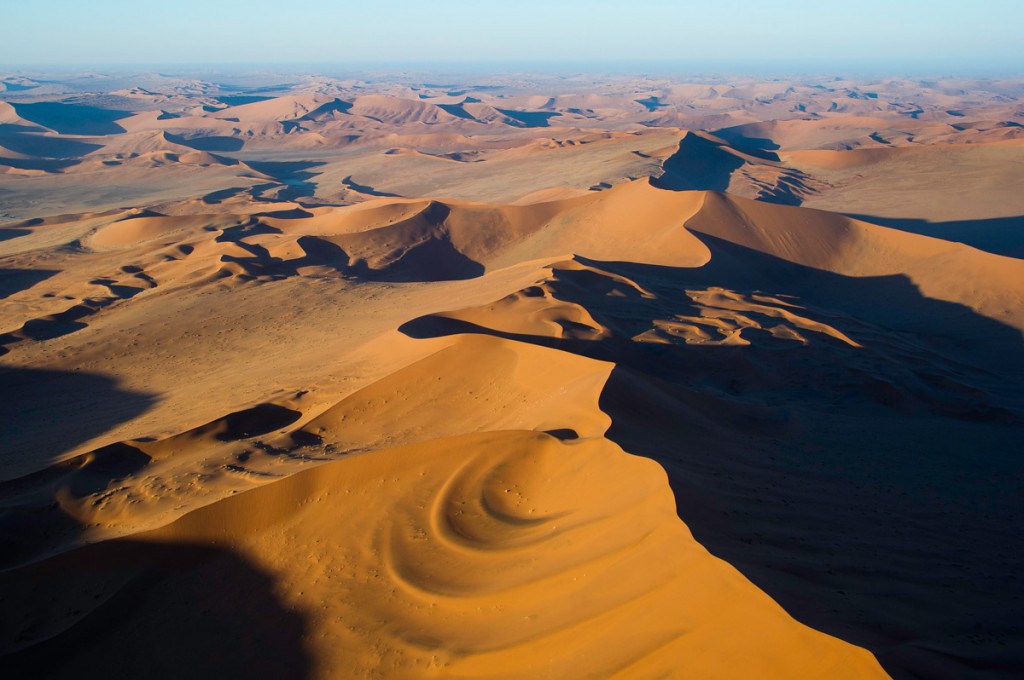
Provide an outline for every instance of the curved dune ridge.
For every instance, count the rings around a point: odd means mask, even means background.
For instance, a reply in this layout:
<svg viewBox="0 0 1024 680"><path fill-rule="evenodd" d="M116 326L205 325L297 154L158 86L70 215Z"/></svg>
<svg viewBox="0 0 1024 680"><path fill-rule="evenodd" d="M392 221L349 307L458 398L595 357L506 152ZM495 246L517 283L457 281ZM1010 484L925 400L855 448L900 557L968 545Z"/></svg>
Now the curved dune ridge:
<svg viewBox="0 0 1024 680"><path fill-rule="evenodd" d="M539 432L501 432L465 436L380 452L319 467L198 510L157 531L134 536L135 542L208 546L230 551L269 575L285 608L298 614L312 633L305 641L315 677L431 677L519 677L549 674L558 677L657 677L685 670L700 677L885 677L870 654L798 624L733 569L699 547L676 517L670 492L657 465L625 454L605 439L565 443ZM97 616L117 616L117 632L52 663L69 673L97 673L116 650L121 670L140 670L168 655L150 646L186 622L193 603L170 598L175 588L217 569L202 562L161 576L142 550L123 550L115 540L38 565L49 577L32 592L76 603L28 613L4 638L27 641L61 632L60 641L74 650ZM6 602L19 601L32 571L0 575ZM155 667L159 678L182 668L181 662ZM273 654L275 642L271 638L256 658ZM150 583L129 591L121 582ZM114 582L104 575L109 569L120 575ZM148 615L158 605L160 619Z"/></svg>

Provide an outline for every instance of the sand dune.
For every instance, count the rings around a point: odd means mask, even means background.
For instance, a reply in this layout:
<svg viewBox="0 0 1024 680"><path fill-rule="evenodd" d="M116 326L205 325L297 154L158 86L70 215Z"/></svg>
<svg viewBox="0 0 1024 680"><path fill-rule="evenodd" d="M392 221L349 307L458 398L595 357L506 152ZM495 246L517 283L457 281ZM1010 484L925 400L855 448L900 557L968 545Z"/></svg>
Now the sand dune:
<svg viewBox="0 0 1024 680"><path fill-rule="evenodd" d="M84 77L18 81L0 92L0 396L12 416L0 430L0 656L18 677L127 675L323 677L1014 677L1021 666L1019 456L1014 456L1024 420L1024 266L1021 243L1019 82L709 78L696 80L519 76L464 83L294 76L280 82L249 74L227 88L211 80L151 74L105 77L101 93Z"/></svg>
<svg viewBox="0 0 1024 680"><path fill-rule="evenodd" d="M309 114L325 103L322 97L307 95L298 95L280 97L228 107L216 112L216 117L224 119L235 119L235 122L253 123L278 122L293 120Z"/></svg>
<svg viewBox="0 0 1024 680"><path fill-rule="evenodd" d="M422 678L439 672L452 677L519 677L535 673L653 675L673 672L682 657L691 671L705 677L731 677L752 672L812 677L883 676L871 656L797 624L731 568L702 551L675 517L671 498L657 465L632 457L602 439L568 444L542 434L507 432L452 439L365 456L305 472L192 513L165 528L134 540L167 545L203 544L234 552L270 575L285 606L319 634L308 643L315 676L385 674ZM127 607L124 579L155 572L140 545L112 543L44 563L53 597L105 603L106 612ZM120 655L127 668L152 663L152 643L190 623L189 608L170 594L193 591L199 579L232 577L208 560L161 579L159 589L142 590L143 610L162 605L165 613L159 623L123 614L116 624L128 637ZM64 645L83 636L95 614L80 605L71 617L58 605L7 633L15 637L29 625L36 639L59 632ZM51 663L63 672L95 672L110 653L103 642ZM2 576L5 596L17 598L23 573L16 571ZM173 660L156 673L175 672L182 667ZM89 564L87 581L71 565ZM630 577L639 568L647 574L641 581Z"/></svg>

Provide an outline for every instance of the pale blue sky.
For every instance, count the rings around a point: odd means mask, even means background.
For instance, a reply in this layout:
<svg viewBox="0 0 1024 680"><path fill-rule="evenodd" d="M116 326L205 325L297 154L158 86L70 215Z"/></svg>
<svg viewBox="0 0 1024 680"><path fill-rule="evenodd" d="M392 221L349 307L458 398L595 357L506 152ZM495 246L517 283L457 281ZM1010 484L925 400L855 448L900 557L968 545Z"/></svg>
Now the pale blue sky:
<svg viewBox="0 0 1024 680"><path fill-rule="evenodd" d="M864 63L897 71L905 67L1024 71L1024 0L703 0L699 2L658 0L512 0L505 2L454 0L411 2L400 0L321 1L313 0L169 0L160 3L137 0L0 0L0 69L22 65L92 64L263 64L448 63L477 64L546 61L607 64L617 62L782 63L808 68Z"/></svg>

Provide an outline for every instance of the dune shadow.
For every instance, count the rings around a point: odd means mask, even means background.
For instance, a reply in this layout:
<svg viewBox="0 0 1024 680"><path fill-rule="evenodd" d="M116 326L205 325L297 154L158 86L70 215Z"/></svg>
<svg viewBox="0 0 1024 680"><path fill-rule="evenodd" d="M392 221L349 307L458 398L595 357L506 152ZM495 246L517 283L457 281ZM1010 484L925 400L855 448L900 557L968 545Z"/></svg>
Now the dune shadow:
<svg viewBox="0 0 1024 680"><path fill-rule="evenodd" d="M0 299L4 299L24 290L28 290L37 284L59 273L57 270L15 269L0 269ZM20 231L15 237L31 233L26 230L0 230L0 240L3 240L2 231Z"/></svg>
<svg viewBox="0 0 1024 680"><path fill-rule="evenodd" d="M111 295L106 297L90 297L62 311L27 320L18 329L0 335L0 357L11 351L8 347L24 340L49 340L65 336L87 328L88 324L84 321L101 310L121 300L129 299L142 292L140 287L115 284L114 280L96 279L89 283L107 286Z"/></svg>
<svg viewBox="0 0 1024 680"><path fill-rule="evenodd" d="M645 98L634 100L634 101L642 106L650 113L656 112L660 109L669 106L666 104L661 102L659 97L655 96L649 96Z"/></svg>
<svg viewBox="0 0 1024 680"><path fill-rule="evenodd" d="M216 100L224 104L229 107L237 106L265 101L272 99L274 97L262 95L221 95L216 97Z"/></svg>
<svg viewBox="0 0 1024 680"><path fill-rule="evenodd" d="M156 402L153 395L121 388L113 378L97 374L10 367L0 367L0 402L3 406L3 425L0 429L0 478L10 479L50 465L62 454L146 412Z"/></svg>
<svg viewBox="0 0 1024 680"><path fill-rule="evenodd" d="M13 167L17 163L29 169L60 169L69 165L56 163L45 164L41 159L57 159L62 160L75 159L102 148L99 144L84 142L78 140L39 134L6 134L0 136L0 145L16 153L39 158L31 159L4 159L4 163Z"/></svg>
<svg viewBox="0 0 1024 680"><path fill-rule="evenodd" d="M333 100L323 104L312 111L302 116L294 121L281 121L286 128L287 133L289 128L298 127L298 123L306 121L320 121L329 118L338 114L347 115L353 106L352 102L347 102L337 98ZM288 125L289 122L294 125Z"/></svg>
<svg viewBox="0 0 1024 680"><path fill-rule="evenodd" d="M186 137L169 133L164 133L167 140L173 143L188 147L199 151L216 152L232 152L241 150L245 146L245 141L236 137L224 136L208 136Z"/></svg>
<svg viewBox="0 0 1024 680"><path fill-rule="evenodd" d="M134 114L130 111L115 110L86 105L57 102L39 102L37 103L12 104L17 114L22 118L55 131L59 134L74 135L93 135L100 136L120 134L125 132L124 128L114 122Z"/></svg>
<svg viewBox="0 0 1024 680"><path fill-rule="evenodd" d="M369 280L403 283L473 279L483 275L486 269L482 264L470 258L461 252L448 241L440 239L430 239L407 251L399 261L392 265L382 269L370 269L363 260L354 262L350 270L355 276Z"/></svg>
<svg viewBox="0 0 1024 680"><path fill-rule="evenodd" d="M231 187L224 189L214 191L204 195L201 199L204 203L211 204L220 204L226 200L235 196L248 191L249 187L243 186L238 187Z"/></svg>
<svg viewBox="0 0 1024 680"><path fill-rule="evenodd" d="M689 132L679 143L677 150L662 163L663 174L651 180L652 185L658 188L675 191L706 190L725 192L728 188L732 174L744 165L743 159L729 152L720 144Z"/></svg>
<svg viewBox="0 0 1024 680"><path fill-rule="evenodd" d="M381 282L404 283L472 279L484 274L485 266L462 253L449 239L438 237L421 240L399 254L380 262L351 255L343 246L327 238L305 235L295 239L303 254L289 259L274 256L262 245L247 241L247 237L267 233L280 233L280 229L255 221L250 223L224 229L215 241L234 243L249 255L224 255L221 260L235 265L242 271L234 274L224 270L224 275L240 276L243 280L277 280L303 275L302 270L308 268L330 269L346 278ZM430 220L440 224L447 218L449 208L436 202L431 209ZM0 347L4 338L0 335Z"/></svg>
<svg viewBox="0 0 1024 680"><path fill-rule="evenodd" d="M63 159L65 160L36 158L22 159L6 158L0 157L0 165L23 170L34 170L52 173L56 173L73 166L80 164L81 161L74 159Z"/></svg>
<svg viewBox="0 0 1024 680"><path fill-rule="evenodd" d="M476 120L474 116L465 110L464 103L460 103L456 104L437 104L438 107L448 113L459 118L470 120Z"/></svg>
<svg viewBox="0 0 1024 680"><path fill-rule="evenodd" d="M23 476L0 482L0 570L28 563L73 545L83 530L74 508L102 504L107 491L117 493L123 486L146 476L146 468L154 461L147 448L148 437L113 443L54 463ZM271 403L265 403L231 413L171 438L190 440L203 438L229 442L261 436L295 423L302 416L300 412Z"/></svg>
<svg viewBox="0 0 1024 680"><path fill-rule="evenodd" d="M236 551L215 545L131 540L113 540L81 548L24 568L0 573L0 597L4 602L5 617L0 628L1 662L11 677L104 677L193 678L255 677L264 678L308 678L313 668L303 640L311 633L304 615L282 603L276 593L275 577Z"/></svg>
<svg viewBox="0 0 1024 680"><path fill-rule="evenodd" d="M314 216L314 214L301 208L295 208L253 213L253 217L260 218L266 218L290 220L306 219Z"/></svg>
<svg viewBox="0 0 1024 680"><path fill-rule="evenodd" d="M770 138L762 138L749 136L744 133L743 126L735 126L716 130L710 132L715 136L725 140L730 143L733 147L745 152L756 155L760 152L772 152L781 149L780 145Z"/></svg>
<svg viewBox="0 0 1024 680"><path fill-rule="evenodd" d="M0 228L0 242L11 240L27 235L31 233L29 230ZM6 295L0 294L0 297L6 297ZM3 163L2 159L0 159L0 163ZM0 279L2 279L2 274L0 274ZM2 282L0 286L3 286Z"/></svg>
<svg viewBox="0 0 1024 680"><path fill-rule="evenodd" d="M270 177L286 186L277 194L277 200L285 201L314 196L317 187L316 182L310 181L321 173L310 172L311 169L327 165L322 161L255 161L247 160L246 164L255 171ZM261 190L274 187L254 187L253 191Z"/></svg>
<svg viewBox="0 0 1024 680"><path fill-rule="evenodd" d="M29 85L17 83L12 81L4 80L3 83L8 92L22 92L39 87L38 83L29 84Z"/></svg>
<svg viewBox="0 0 1024 680"><path fill-rule="evenodd" d="M1020 216L957 221L937 222L921 219L884 217L860 214L847 214L848 217L899 230L965 244L980 250L999 255L1024 259L1024 215Z"/></svg>
<svg viewBox="0 0 1024 680"><path fill-rule="evenodd" d="M558 112L525 111L504 109L494 109L503 115L519 124L519 126L529 128L535 128L550 127L550 120L554 117L562 115Z"/></svg>
<svg viewBox="0 0 1024 680"><path fill-rule="evenodd" d="M46 133L48 129L35 125L26 125L7 123L0 123L0 136L21 133Z"/></svg>
<svg viewBox="0 0 1024 680"><path fill-rule="evenodd" d="M401 197L398 194L380 191L371 186L354 182L352 175L348 175L341 181L345 187L366 195L377 197Z"/></svg>
<svg viewBox="0 0 1024 680"><path fill-rule="evenodd" d="M1024 665L1023 518L1018 492L1024 482L1024 458L1018 455L1024 436L1024 347L1020 332L954 303L924 297L906 276L848 277L798 265L697 232L713 254L709 264L695 269L576 260L638 283L649 295L643 295L590 271L556 270L549 287L555 299L582 305L609 333L596 340L570 328L559 337L509 333L483 326L486 314L469 321L441 316L421 317L399 328L413 338L477 332L550 347L616 363L599 401L613 423L606 435L631 453L657 460L667 471L681 518L709 551L731 563L802 623L870 649L894 677L1010 677ZM748 345L693 344L665 336L658 342L635 341L658 321L702 316L689 291L729 291L749 300L773 298L817 323L827 324L861 346L815 335L805 344L780 339L764 331L779 318L742 312L756 326L742 335Z"/></svg>

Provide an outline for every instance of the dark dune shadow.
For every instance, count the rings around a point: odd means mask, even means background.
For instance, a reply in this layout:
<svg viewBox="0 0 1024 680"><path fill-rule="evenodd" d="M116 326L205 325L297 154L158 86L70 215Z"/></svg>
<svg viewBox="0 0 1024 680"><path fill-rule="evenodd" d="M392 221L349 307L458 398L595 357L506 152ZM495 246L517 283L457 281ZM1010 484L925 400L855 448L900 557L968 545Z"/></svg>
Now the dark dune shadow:
<svg viewBox="0 0 1024 680"><path fill-rule="evenodd" d="M457 117L470 120L476 120L472 115L464 109L463 103L457 104L438 104L437 106L446 112Z"/></svg>
<svg viewBox="0 0 1024 680"><path fill-rule="evenodd" d="M349 271L356 276L369 280L400 283L472 279L483 275L485 267L462 253L449 241L442 239L429 239L418 244L404 253L398 261L383 269L371 269L362 261L353 262Z"/></svg>
<svg viewBox="0 0 1024 680"><path fill-rule="evenodd" d="M7 241L27 235L31 233L29 230L0 228L0 242ZM11 293L7 293L6 295L0 295L0 297L5 297ZM0 163L2 163L4 159L0 159ZM2 278L2 274L0 274L0 278ZM1 287L4 284L0 284Z"/></svg>
<svg viewBox="0 0 1024 680"><path fill-rule="evenodd" d="M313 213L307 211L300 208L292 208L292 209L261 212L259 213L253 213L253 217L261 217L277 219L305 219L313 216Z"/></svg>
<svg viewBox="0 0 1024 680"><path fill-rule="evenodd" d="M122 389L112 378L96 374L4 367L0 367L0 402L3 406L3 422L0 428L0 478L11 479L49 465L61 454L147 411L155 403L154 395Z"/></svg>
<svg viewBox="0 0 1024 680"><path fill-rule="evenodd" d="M225 95L216 97L217 101L222 103L229 107L231 107L265 101L272 99L274 97L257 95Z"/></svg>
<svg viewBox="0 0 1024 680"><path fill-rule="evenodd" d="M663 174L657 178L652 178L651 184L658 188L676 191L701 190L726 191L733 173L744 165L743 159L725 150L722 145L689 132L679 143L677 151L663 162Z"/></svg>
<svg viewBox="0 0 1024 680"><path fill-rule="evenodd" d="M371 186L355 182L350 174L342 180L342 184L348 188L363 194L378 197L400 197L400 195L398 194L380 191Z"/></svg>
<svg viewBox="0 0 1024 680"><path fill-rule="evenodd" d="M0 573L0 595L4 602L4 615L0 631L0 644L5 654L0 660L10 677L104 678L108 677L185 678L305 678L311 674L311 662L303 642L310 632L305 616L282 603L275 594L275 578L237 552L213 545L116 540L88 546L22 569Z"/></svg>
<svg viewBox="0 0 1024 680"><path fill-rule="evenodd" d="M667 107L668 105L661 102L659 97L654 96L650 96L643 99L633 100L638 104L644 107L647 111L652 113L657 111L658 109Z"/></svg>
<svg viewBox="0 0 1024 680"><path fill-rule="evenodd" d="M16 153L43 158L56 159L71 159L80 157L101 148L101 145L57 137L34 134L8 134L0 136L0 145Z"/></svg>
<svg viewBox="0 0 1024 680"><path fill-rule="evenodd" d="M706 266L693 270L679 270L680 276L665 269L667 276L686 279L687 283L740 289L763 289L771 285L774 292L793 295L822 309L834 309L885 330L906 334L907 341L991 371L992 386L1018 381L1024 376L1024 336L1016 329L975 313L963 305L925 297L906 276L849 277L799 265L693 230L695 235L707 245L714 255ZM631 271L634 265L624 264L624 268ZM831 319L838 328L841 320Z"/></svg>
<svg viewBox="0 0 1024 680"><path fill-rule="evenodd" d="M562 115L557 112L524 111L504 109L494 109L503 115L519 123L522 127L535 128L550 127L550 118Z"/></svg>
<svg viewBox="0 0 1024 680"><path fill-rule="evenodd" d="M40 86L37 84L26 85L7 81L3 81L4 86L8 92L21 92L33 89Z"/></svg>
<svg viewBox="0 0 1024 680"><path fill-rule="evenodd" d="M311 236L302 236L297 239L298 244L304 252L304 256L292 264L296 270L304 266L313 265L325 266L333 268L339 272L346 273L348 269L350 258L346 252L338 245L328 240Z"/></svg>
<svg viewBox="0 0 1024 680"><path fill-rule="evenodd" d="M599 401L613 423L607 435L629 452L655 459L667 470L680 515L703 545L735 566L803 623L871 650L894 677L1012 678L1024 665L1024 517L1019 509L1024 460L1019 454L1024 435L1024 346L1019 332L959 305L923 297L905 276L850 278L797 265L698 233L713 253L711 262L698 270L595 261L589 264L634 280L656 296L647 299L591 272L559 271L552 287L555 298L581 304L614 335L596 341L579 334L559 338L512 334L445 317L423 317L400 328L412 338L474 332L543 345L617 363ZM828 338L812 338L807 346L766 337L767 333L743 333L750 346L718 346L635 342L630 339L652 327L652 320L698 314L683 292L715 286L749 295L791 296L801 314L828 324L864 346L860 349Z"/></svg>
<svg viewBox="0 0 1024 680"><path fill-rule="evenodd" d="M232 242L248 252L248 256L225 255L222 260L238 265L245 272L239 275L245 279L279 280L300 275L300 270L310 267L324 267L332 269L346 278L399 283L468 279L480 276L486 271L483 265L465 255L446 238L429 238L413 245L401 253L392 253L393 259L382 265L371 266L365 259L353 257L340 245L327 239L313 236L300 236L296 242L303 251L302 257L287 259L272 256L264 246L245 241L248 237L266 233L279 233L278 229L256 222L225 229L215 240L219 242ZM429 210L429 219L437 223L444 222L449 208L436 202Z"/></svg>
<svg viewBox="0 0 1024 680"><path fill-rule="evenodd" d="M352 107L352 103L336 98L333 101L323 104L312 111L298 118L295 122L310 121L318 121L335 117L338 114L347 115Z"/></svg>
<svg viewBox="0 0 1024 680"><path fill-rule="evenodd" d="M247 165L257 172L264 174L283 184L287 185L285 190L279 193L278 200L293 200L299 198L314 196L317 187L316 183L310 181L320 174L309 170L326 165L324 161L246 161Z"/></svg>
<svg viewBox="0 0 1024 680"><path fill-rule="evenodd" d="M29 126L17 124L5 123L0 123L0 136L11 134L24 133L46 133L48 129L38 126Z"/></svg>
<svg viewBox="0 0 1024 680"><path fill-rule="evenodd" d="M1013 448L1024 436L1023 428L943 419L843 413L782 406L773 419L736 411L734 423L720 423L721 417L692 416L694 398L676 381L666 383L653 376L615 368L599 404L614 422L607 436L632 453L652 458L666 469L680 515L701 544L737 568L802 623L871 650L895 678L1011 678L1022 665L1024 633L1018 614L1024 604L1021 576L1021 531L1018 490L1024 481L1024 467Z"/></svg>
<svg viewBox="0 0 1024 680"><path fill-rule="evenodd" d="M86 105L55 102L38 102L40 103L12 104L19 117L49 128L60 134L73 135L111 135L124 133L125 129L114 122L130 116L133 112L108 109Z"/></svg>
<svg viewBox="0 0 1024 680"><path fill-rule="evenodd" d="M66 508L81 503L100 502L105 491L118 488L128 479L142 477L152 458L146 451L143 439L125 442L117 442L72 457L19 477L0 482L0 570L27 563L73 545L82 528ZM175 436L189 440L203 438L229 442L264 435L294 423L301 417L302 413L271 403L264 403L251 408L234 412Z"/></svg>
<svg viewBox="0 0 1024 680"><path fill-rule="evenodd" d="M245 438L266 434L296 422L302 416L301 412L270 403L264 403L254 407L231 413L211 424L217 428L216 438L221 441L233 441Z"/></svg>
<svg viewBox="0 0 1024 680"><path fill-rule="evenodd" d="M93 297L87 298L63 311L25 321L19 329L0 335L0 356L9 352L8 347L24 340L49 340L65 336L88 327L84 320L120 300L128 299L142 292L142 287L119 285L110 280L96 279L90 283L106 286L111 295L107 297Z"/></svg>
<svg viewBox="0 0 1024 680"><path fill-rule="evenodd" d="M0 157L0 165L23 170L38 170L46 172L58 172L67 168L80 164L80 161L72 159L61 160L36 158L30 159L20 159Z"/></svg>
<svg viewBox="0 0 1024 680"><path fill-rule="evenodd" d="M219 204L232 197L248 190L249 187L232 187L211 192L202 197L202 202L209 204Z"/></svg>
<svg viewBox="0 0 1024 680"><path fill-rule="evenodd" d="M741 127L730 127L712 131L711 134L729 142L733 147L742 151L756 155L759 152L769 152L781 149L780 145L769 138L761 138L748 136Z"/></svg>
<svg viewBox="0 0 1024 680"><path fill-rule="evenodd" d="M0 299L4 299L21 291L26 290L58 273L58 270L32 270L0 269ZM11 230L0 230L0 240L4 240L2 232L11 231L21 231L14 237L30 233L29 231Z"/></svg>
<svg viewBox="0 0 1024 680"><path fill-rule="evenodd" d="M941 222L933 222L923 219L895 218L858 214L846 214L852 218L908 232L966 244L972 247L991 253L1020 259L1024 259L1024 216Z"/></svg>
<svg viewBox="0 0 1024 680"><path fill-rule="evenodd" d="M20 329L19 334L29 340L53 340L82 330L90 326L78 320L91 314L93 310L83 306L76 306L65 312L46 318L32 318ZM6 335L0 338L0 344L7 345L9 339Z"/></svg>
<svg viewBox="0 0 1024 680"><path fill-rule="evenodd" d="M0 571L30 562L75 544L82 532L82 525L56 501L58 497L75 502L104 491L145 468L152 458L133 445L119 442L59 462L26 475L0 483Z"/></svg>
<svg viewBox="0 0 1024 680"><path fill-rule="evenodd" d="M244 140L235 137L225 136L186 137L169 133L165 133L166 139L173 143L182 145L199 151L216 152L233 152L241 150L245 144Z"/></svg>

